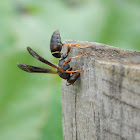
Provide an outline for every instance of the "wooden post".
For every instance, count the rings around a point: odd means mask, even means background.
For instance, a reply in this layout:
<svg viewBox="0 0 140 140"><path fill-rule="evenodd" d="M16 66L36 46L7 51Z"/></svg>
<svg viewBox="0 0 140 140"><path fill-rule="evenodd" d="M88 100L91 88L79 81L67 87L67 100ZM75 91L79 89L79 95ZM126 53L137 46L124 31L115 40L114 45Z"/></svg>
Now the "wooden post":
<svg viewBox="0 0 140 140"><path fill-rule="evenodd" d="M74 41L65 41L68 43L79 43L87 45L92 45L92 48L81 49L76 47L72 48L69 56L75 56L83 53L87 51L89 53L82 57L71 60L70 64L75 71L80 69L84 70L80 77L73 86L66 86L66 82L67 81L63 80L62 87L62 100L63 122L63 132L64 140L140 140L140 52L125 50L102 44L99 43ZM64 46L66 52L66 48Z"/></svg>

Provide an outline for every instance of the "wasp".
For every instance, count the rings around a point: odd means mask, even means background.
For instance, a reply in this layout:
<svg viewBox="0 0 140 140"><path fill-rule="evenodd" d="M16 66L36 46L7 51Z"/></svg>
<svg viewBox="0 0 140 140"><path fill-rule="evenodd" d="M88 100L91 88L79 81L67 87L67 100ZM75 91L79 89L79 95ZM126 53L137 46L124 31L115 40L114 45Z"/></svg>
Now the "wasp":
<svg viewBox="0 0 140 140"><path fill-rule="evenodd" d="M71 48L72 47L87 48L92 46L83 46L83 44L73 43L63 43L62 44L60 35L59 30L56 30L52 35L50 42L50 50L53 56L57 58L59 58L58 66L50 62L39 55L29 47L27 47L28 52L35 58L40 61L52 67L57 69L57 71L56 71L49 69L42 68L30 65L24 64L19 63L17 64L20 69L27 72L32 73L48 73L57 74L63 79L67 80L68 84L66 85L73 85L76 80L77 80L80 75L80 72L83 72L83 70L72 70L72 67L70 67L69 63L73 58L77 58L82 56L86 54L87 52L84 53L78 56L72 57L68 58L70 59L64 60L67 58ZM62 47L66 45L68 47L67 52L65 54L61 53Z"/></svg>

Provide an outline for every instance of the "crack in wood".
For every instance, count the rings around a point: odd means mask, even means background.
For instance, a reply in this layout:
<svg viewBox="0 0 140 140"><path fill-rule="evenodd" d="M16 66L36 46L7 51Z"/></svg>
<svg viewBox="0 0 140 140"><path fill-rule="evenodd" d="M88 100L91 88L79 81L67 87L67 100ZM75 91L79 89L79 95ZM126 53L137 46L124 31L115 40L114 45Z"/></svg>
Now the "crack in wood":
<svg viewBox="0 0 140 140"><path fill-rule="evenodd" d="M77 136L77 115L76 117L77 113L76 115L77 107L76 106L77 98L77 94L75 94L75 123L76 131L75 129L76 133L76 140L78 139Z"/></svg>
<svg viewBox="0 0 140 140"><path fill-rule="evenodd" d="M119 134L112 132L111 132L108 130L104 129L104 132L110 134L111 136L113 135L118 136L116 137L121 139L119 140L126 140L128 139L124 137L119 135ZM110 138L111 138L111 137L110 136Z"/></svg>
<svg viewBox="0 0 140 140"><path fill-rule="evenodd" d="M102 81L108 82L109 84L113 84L115 87L116 89L116 86L119 86L119 84L120 83L116 82L102 78ZM123 86L120 87L123 89L124 89L130 93L136 94L136 95L140 96L140 93L134 92L134 91L127 88Z"/></svg>
<svg viewBox="0 0 140 140"><path fill-rule="evenodd" d="M117 101L130 107L137 110L140 110L140 108L137 107L129 104L124 101L119 100L119 98L115 98L114 96L109 95L104 92L103 91L103 95L104 95L109 98L112 99L116 100Z"/></svg>

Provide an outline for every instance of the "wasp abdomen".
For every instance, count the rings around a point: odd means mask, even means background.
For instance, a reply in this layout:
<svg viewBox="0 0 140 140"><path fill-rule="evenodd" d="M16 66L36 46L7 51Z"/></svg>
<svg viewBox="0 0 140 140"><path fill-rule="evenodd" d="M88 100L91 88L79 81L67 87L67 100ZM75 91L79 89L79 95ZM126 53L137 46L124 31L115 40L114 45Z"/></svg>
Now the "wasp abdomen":
<svg viewBox="0 0 140 140"><path fill-rule="evenodd" d="M59 58L61 57L61 53L60 53L62 49L62 44L60 35L59 30L56 30L52 35L50 43L50 48L51 52L54 57Z"/></svg>

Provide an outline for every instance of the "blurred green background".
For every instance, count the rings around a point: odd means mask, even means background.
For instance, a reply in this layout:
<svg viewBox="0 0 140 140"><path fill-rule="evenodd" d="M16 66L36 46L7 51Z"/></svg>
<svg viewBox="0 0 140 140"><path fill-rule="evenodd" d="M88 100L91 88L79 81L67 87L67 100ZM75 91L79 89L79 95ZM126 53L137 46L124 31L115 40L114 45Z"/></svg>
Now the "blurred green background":
<svg viewBox="0 0 140 140"><path fill-rule="evenodd" d="M98 42L119 47L121 48L135 50L140 50L140 4L139 0L132 1L128 0L124 1L119 0L115 1L107 0L43 0L6 0L0 2L0 80L0 140L63 140L62 131L61 86L61 79L58 75L44 74L30 74L20 70L16 65L17 62L34 65L37 66L48 67L36 60L27 52L26 47L29 46L48 60L54 63L58 63L58 60L51 55L49 47L50 39L52 34L56 29L60 30L62 41L67 40L80 40L85 41Z"/></svg>

